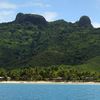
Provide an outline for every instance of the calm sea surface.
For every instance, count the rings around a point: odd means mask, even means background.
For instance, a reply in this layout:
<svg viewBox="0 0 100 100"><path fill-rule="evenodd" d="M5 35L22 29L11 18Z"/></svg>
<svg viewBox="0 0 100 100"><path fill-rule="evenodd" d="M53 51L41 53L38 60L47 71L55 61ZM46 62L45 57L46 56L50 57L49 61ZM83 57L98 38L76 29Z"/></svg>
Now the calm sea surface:
<svg viewBox="0 0 100 100"><path fill-rule="evenodd" d="M100 85L67 85L61 84L63 85L57 84L53 85L49 84L0 84L0 100L100 100Z"/></svg>

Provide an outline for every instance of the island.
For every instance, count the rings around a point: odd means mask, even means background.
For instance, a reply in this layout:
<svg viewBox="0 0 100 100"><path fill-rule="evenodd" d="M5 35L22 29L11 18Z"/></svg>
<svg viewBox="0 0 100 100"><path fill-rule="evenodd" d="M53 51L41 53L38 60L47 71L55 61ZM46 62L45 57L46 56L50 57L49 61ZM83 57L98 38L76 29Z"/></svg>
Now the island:
<svg viewBox="0 0 100 100"><path fill-rule="evenodd" d="M72 22L68 22L62 19L50 22L46 21L46 20L43 16L34 14L28 14L18 13L14 21L6 23L0 23L0 81L22 81L20 82L29 81L27 82L31 81L38 82L36 81L53 82L100 82L100 28L94 28L89 17L84 15L80 19L73 23Z"/></svg>

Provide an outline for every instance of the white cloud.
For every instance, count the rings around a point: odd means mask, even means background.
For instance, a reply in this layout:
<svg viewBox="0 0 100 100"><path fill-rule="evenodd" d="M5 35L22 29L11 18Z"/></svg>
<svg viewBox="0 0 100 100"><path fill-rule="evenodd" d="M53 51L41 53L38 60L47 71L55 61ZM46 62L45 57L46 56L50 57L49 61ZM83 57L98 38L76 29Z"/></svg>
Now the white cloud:
<svg viewBox="0 0 100 100"><path fill-rule="evenodd" d="M50 7L50 5L48 4L43 3L39 2L37 2L33 4L33 6L44 7Z"/></svg>
<svg viewBox="0 0 100 100"><path fill-rule="evenodd" d="M34 7L32 8L37 7L38 10L38 7L43 8L47 8L51 6L51 5L48 4L44 2L38 1L31 2L33 1L23 2L22 4L16 3L18 4L11 2L9 1L11 0L0 0L0 23L3 22L8 22L14 20L16 13L16 12L19 8L20 11L21 8L25 8L23 9L27 8ZM44 18L45 16L48 21L51 21L58 15L54 12L47 12L43 14L44 16Z"/></svg>
<svg viewBox="0 0 100 100"><path fill-rule="evenodd" d="M40 1L31 2L33 1L24 2L21 4L15 4L11 2L5 1L7 0L2 1L0 0L0 9L14 9L24 7L22 8L27 7L40 7L44 8L51 7L51 5Z"/></svg>
<svg viewBox="0 0 100 100"><path fill-rule="evenodd" d="M0 23L4 22L8 22L13 20L14 18L15 12L11 11L6 10L8 11L5 10L3 11L1 11L0 14Z"/></svg>
<svg viewBox="0 0 100 100"><path fill-rule="evenodd" d="M7 2L0 2L0 9L16 9L17 6L15 4Z"/></svg>
<svg viewBox="0 0 100 100"><path fill-rule="evenodd" d="M15 10L17 7L17 5L12 3L13 2L8 2L8 0L0 0L0 23L4 22L8 22L13 20L15 15Z"/></svg>
<svg viewBox="0 0 100 100"><path fill-rule="evenodd" d="M92 23L95 28L100 28L100 23L95 22L93 23Z"/></svg>
<svg viewBox="0 0 100 100"><path fill-rule="evenodd" d="M52 6L50 5L45 3L39 2L28 2L23 4L17 5L20 7L38 7L47 8Z"/></svg>
<svg viewBox="0 0 100 100"><path fill-rule="evenodd" d="M53 21L57 18L58 14L55 12L45 12L42 14L46 19L48 21Z"/></svg>

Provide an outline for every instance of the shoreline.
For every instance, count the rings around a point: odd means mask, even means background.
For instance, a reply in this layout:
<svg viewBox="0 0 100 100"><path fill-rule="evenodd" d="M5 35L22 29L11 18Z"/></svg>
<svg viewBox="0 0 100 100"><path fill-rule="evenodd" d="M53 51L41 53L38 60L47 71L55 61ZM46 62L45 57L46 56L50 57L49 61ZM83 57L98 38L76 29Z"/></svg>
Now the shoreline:
<svg viewBox="0 0 100 100"><path fill-rule="evenodd" d="M2 83L6 84L4 83L11 84L58 84L71 85L100 85L100 82L60 82L46 81L0 81L0 84L4 84Z"/></svg>

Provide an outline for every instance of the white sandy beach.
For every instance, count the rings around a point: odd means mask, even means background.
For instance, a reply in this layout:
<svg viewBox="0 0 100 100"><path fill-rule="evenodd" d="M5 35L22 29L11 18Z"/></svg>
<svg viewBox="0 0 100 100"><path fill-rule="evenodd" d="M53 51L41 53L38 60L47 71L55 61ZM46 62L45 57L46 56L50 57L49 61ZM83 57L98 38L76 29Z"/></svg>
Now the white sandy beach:
<svg viewBox="0 0 100 100"><path fill-rule="evenodd" d="M12 84L10 83L17 84L65 84L63 85L67 84L65 85L70 84L75 85L73 84L78 85L82 85L80 84L86 85L84 84L89 85L100 85L100 82L59 82L45 81L1 81L0 83L5 83Z"/></svg>

